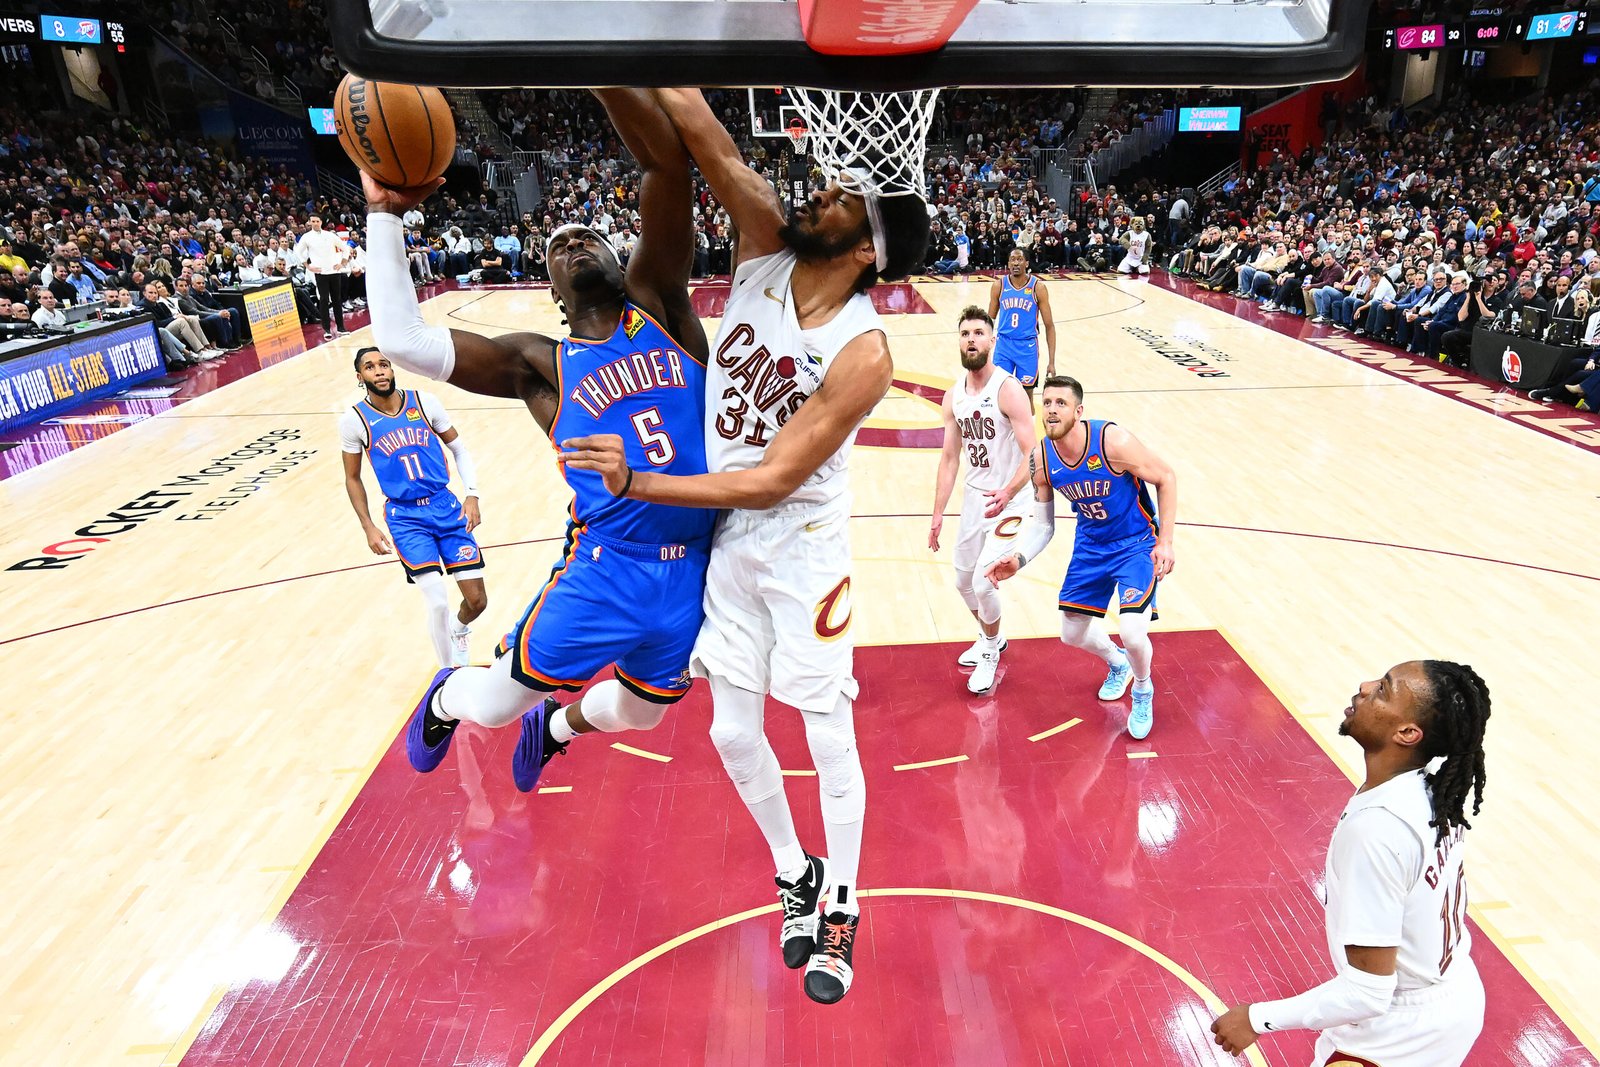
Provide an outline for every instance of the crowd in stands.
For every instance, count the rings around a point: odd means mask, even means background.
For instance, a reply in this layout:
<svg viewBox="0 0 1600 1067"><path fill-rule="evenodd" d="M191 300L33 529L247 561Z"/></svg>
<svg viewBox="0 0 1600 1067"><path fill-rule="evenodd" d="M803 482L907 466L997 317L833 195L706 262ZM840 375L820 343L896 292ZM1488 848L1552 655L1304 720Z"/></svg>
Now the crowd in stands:
<svg viewBox="0 0 1600 1067"><path fill-rule="evenodd" d="M942 95L925 170L932 227L926 268L944 274L1000 269L1019 247L1036 270L1147 271L1152 260L1275 313L1293 314L1432 357L1464 361L1475 322L1532 305L1581 322L1592 341L1600 325L1600 121L1590 120L1600 96L1593 85L1579 94L1514 101L1455 97L1432 114L1410 114L1364 98L1323 108L1324 144L1298 153L1250 153L1245 169L1208 200L1142 179L1127 188L1080 186L1066 204L1048 195L1043 153L1072 141L1082 153L1109 145L1179 99L1171 93L1127 95L1079 131L1084 99L1080 92L956 90ZM320 211L350 248L345 275L359 285L360 206L320 204L304 181L201 145L156 135L121 118L35 123L15 110L6 114L0 161L9 247L0 250L7 313L51 322L59 305L99 291L127 289L133 305L148 301L151 280L174 313L177 363L238 340L203 300L217 284L280 275L295 279L305 320L332 320L361 297L320 286L297 248L311 213ZM407 220L412 273L418 285L452 276L488 283L544 278L544 238L565 221L582 221L608 233L625 263L639 237L638 173L597 102L587 91L513 90L483 95L510 146L537 158L542 198L512 218L489 192L443 194ZM336 81L338 68L319 44L322 12L313 0L295 0L286 34L268 19L241 12L235 23L243 37L308 85ZM711 91L707 97L757 169L781 178L790 168L787 140L752 137L743 91ZM702 184L697 189L695 273L702 276L729 272L734 237L727 213ZM147 0L202 61L216 45L204 0Z"/></svg>
<svg viewBox="0 0 1600 1067"><path fill-rule="evenodd" d="M47 330L64 326L63 306L103 302L105 311L144 309L156 316L170 367L181 368L240 347L241 325L215 295L216 288L282 277L294 283L304 322L324 321L341 308L319 299L316 278L300 240L315 213L334 215L303 178L253 160L236 158L212 146L169 137L121 116L54 114L0 107L0 314ZM358 234L346 232L340 266L352 282L349 306L359 306L363 263Z"/></svg>
<svg viewBox="0 0 1600 1067"><path fill-rule="evenodd" d="M1276 153L1265 166L1230 183L1190 229L1173 228L1180 241L1167 250L1172 268L1215 290L1255 300L1264 312L1296 315L1425 356L1465 364L1474 325L1504 312L1519 316L1530 306L1581 326L1572 329L1592 348L1600 333L1600 122L1595 116L1599 85L1578 93L1513 102L1456 97L1431 116L1408 116L1371 105L1340 117L1333 141L1290 158ZM1172 201L1171 196L1150 200L1155 210ZM1589 360L1575 358L1575 375Z"/></svg>

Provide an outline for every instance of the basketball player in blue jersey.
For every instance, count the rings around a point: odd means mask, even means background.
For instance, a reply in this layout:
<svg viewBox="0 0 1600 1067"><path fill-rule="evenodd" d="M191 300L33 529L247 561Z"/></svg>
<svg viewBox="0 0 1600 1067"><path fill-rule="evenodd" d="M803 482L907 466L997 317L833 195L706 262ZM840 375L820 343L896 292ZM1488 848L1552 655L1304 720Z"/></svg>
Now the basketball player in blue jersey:
<svg viewBox="0 0 1600 1067"><path fill-rule="evenodd" d="M1045 380L1041 404L1046 440L1030 458L1036 505L1018 535L1018 549L995 562L987 572L994 583L1010 577L1042 551L1054 534L1055 495L1058 491L1076 512L1076 538L1058 603L1063 615L1062 641L1094 653L1109 665L1098 695L1101 701L1119 700L1133 684L1133 701L1127 729L1135 740L1147 737L1153 725L1152 647L1148 635L1148 624L1155 616L1157 583L1174 568L1173 531L1176 521L1176 476L1170 466L1127 431L1109 421L1083 418L1082 385L1068 376L1051 376ZM1117 604L1123 650L1112 644L1102 622L1110 604ZM1156 487L1155 507L1150 500L1149 486Z"/></svg>
<svg viewBox="0 0 1600 1067"><path fill-rule="evenodd" d="M1047 288L1044 282L1028 272L1027 254L1022 248L1015 248L1008 257L1008 273L992 283L989 312L996 324L996 340L993 357L994 365L1015 377L1027 393L1031 411L1033 406L1033 392L1039 376L1038 334L1042 323L1047 349L1046 376L1055 376L1056 333Z"/></svg>
<svg viewBox="0 0 1600 1067"><path fill-rule="evenodd" d="M631 464L640 470L692 476L706 471L704 441L706 336L689 300L688 281L693 254L689 160L672 125L648 94L632 90L596 90L627 147L643 170L639 196L645 225L625 273L605 235L576 224L558 228L547 240L546 259L554 291L572 329L564 341L529 332L489 337L424 324L408 277L401 216L438 186L392 190L363 175L368 200L370 297L374 332L386 354L402 367L477 393L520 399L554 441L597 434L621 435ZM580 733L652 728L689 687L690 655L703 619L702 597L715 511L642 503L608 492L596 473L563 468L574 495L565 546L551 576L504 640L494 666L439 673L412 715L406 738L408 759L419 772L433 771L445 757L456 724L464 718L492 728L522 721L512 769L518 789L532 790L549 758ZM576 691L609 664L616 672L564 710L550 694Z"/></svg>
<svg viewBox="0 0 1600 1067"><path fill-rule="evenodd" d="M429 393L398 389L391 363L378 348L359 349L353 363L366 396L342 414L339 423L347 494L374 554L398 554L409 582L418 586L428 604L429 634L441 667L467 665L469 626L487 607L483 556L471 533L481 522L474 462L440 402ZM361 458L365 453L386 500L383 510L389 537L372 522L361 474ZM455 627L450 626L448 601L442 572L455 577L462 596ZM452 451L467 494L459 502L448 488L449 474L444 449Z"/></svg>

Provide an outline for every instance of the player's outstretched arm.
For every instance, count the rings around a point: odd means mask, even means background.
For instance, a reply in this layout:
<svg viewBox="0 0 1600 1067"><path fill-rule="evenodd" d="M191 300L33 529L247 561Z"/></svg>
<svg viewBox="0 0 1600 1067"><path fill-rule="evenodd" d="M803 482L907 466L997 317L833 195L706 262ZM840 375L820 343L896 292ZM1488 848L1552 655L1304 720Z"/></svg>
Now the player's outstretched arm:
<svg viewBox="0 0 1600 1067"><path fill-rule="evenodd" d="M1035 285L1037 312L1046 340L1047 356L1045 376L1054 376L1056 372L1056 330L1047 287L1043 281L1038 281Z"/></svg>
<svg viewBox="0 0 1600 1067"><path fill-rule="evenodd" d="M820 387L773 437L759 464L751 469L686 476L673 476L629 470L620 436L599 435L560 442L560 460L573 468L599 471L613 495L662 504L715 509L728 508L760 510L772 507L786 499L838 449L887 392L892 380L893 366L883 333L873 330L852 340L838 353Z"/></svg>
<svg viewBox="0 0 1600 1067"><path fill-rule="evenodd" d="M363 173L362 180L368 199L368 297L375 343L392 362L408 370L483 395L521 399L546 428L554 416L556 401L555 341L535 333L515 333L493 338L424 323L409 276L401 215L436 190L438 182L408 189L390 189Z"/></svg>
<svg viewBox="0 0 1600 1067"><path fill-rule="evenodd" d="M641 166L640 207L642 222L637 244L626 269L626 284L630 297L653 313L660 313L672 336L703 363L710 351L701 321L693 312L687 289L694 259L693 198L689 156L672 122L649 91L637 89L595 89L594 94L604 106L621 139Z"/></svg>
<svg viewBox="0 0 1600 1067"><path fill-rule="evenodd" d="M681 139L719 201L725 205L739 233L736 263L778 252L784 246L777 232L786 223L775 189L760 175L750 168L724 126L710 108L699 89L655 89L655 97L674 124Z"/></svg>
<svg viewBox="0 0 1600 1067"><path fill-rule="evenodd" d="M1166 576L1176 567L1173 543L1176 524L1177 494L1175 473L1169 465L1123 427L1114 425L1107 428L1104 439L1104 453L1113 473L1130 473L1156 488L1159 526L1156 545L1152 553L1157 579Z"/></svg>
<svg viewBox="0 0 1600 1067"><path fill-rule="evenodd" d="M961 434L953 412L953 400L954 388L946 392L941 407L943 426L943 442L930 527L929 548L933 551L938 551L945 511L950 499L959 470L960 458Z"/></svg>
<svg viewBox="0 0 1600 1067"><path fill-rule="evenodd" d="M1053 537L1055 524L1054 491L1050 483L1049 474L1040 449L1031 449L1027 455L1035 501L1031 514L1024 518L1018 535L1016 548L994 562L985 572L986 577L996 584L1014 575L1031 560L1037 558Z"/></svg>

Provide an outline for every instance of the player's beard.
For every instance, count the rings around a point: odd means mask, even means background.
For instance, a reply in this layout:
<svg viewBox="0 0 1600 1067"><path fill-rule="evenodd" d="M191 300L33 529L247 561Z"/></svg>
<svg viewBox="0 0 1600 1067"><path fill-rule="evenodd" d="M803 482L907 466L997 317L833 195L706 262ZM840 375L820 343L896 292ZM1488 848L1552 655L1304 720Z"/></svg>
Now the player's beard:
<svg viewBox="0 0 1600 1067"><path fill-rule="evenodd" d="M393 395L397 388L397 383L392 379L386 387L380 387L374 384L369 383L366 387L369 392L377 396L385 399Z"/></svg>
<svg viewBox="0 0 1600 1067"><path fill-rule="evenodd" d="M814 262L834 259L848 252L867 236L866 229L855 234L830 237L815 230L809 207L796 209L791 215L790 222L778 230L779 239L803 261Z"/></svg>
<svg viewBox="0 0 1600 1067"><path fill-rule="evenodd" d="M990 350L981 349L975 353L971 353L962 348L961 355L962 366L969 371L981 370L990 360Z"/></svg>

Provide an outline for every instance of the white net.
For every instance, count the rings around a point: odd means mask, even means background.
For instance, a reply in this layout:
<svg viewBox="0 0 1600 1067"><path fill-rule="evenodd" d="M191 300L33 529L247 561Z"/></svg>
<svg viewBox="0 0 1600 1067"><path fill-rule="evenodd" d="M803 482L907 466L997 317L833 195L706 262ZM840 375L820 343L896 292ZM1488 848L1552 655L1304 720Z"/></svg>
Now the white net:
<svg viewBox="0 0 1600 1067"><path fill-rule="evenodd" d="M912 195L926 199L925 163L928 134L937 101L939 89L884 93L792 88L789 95L808 127L811 150L826 177L848 187L856 187L881 197Z"/></svg>

